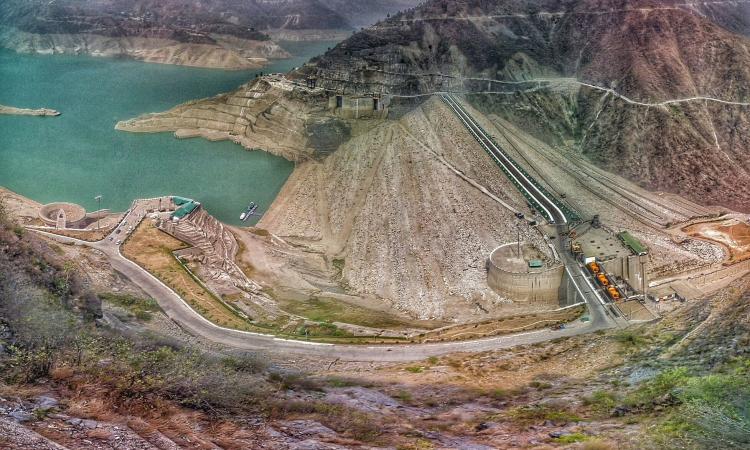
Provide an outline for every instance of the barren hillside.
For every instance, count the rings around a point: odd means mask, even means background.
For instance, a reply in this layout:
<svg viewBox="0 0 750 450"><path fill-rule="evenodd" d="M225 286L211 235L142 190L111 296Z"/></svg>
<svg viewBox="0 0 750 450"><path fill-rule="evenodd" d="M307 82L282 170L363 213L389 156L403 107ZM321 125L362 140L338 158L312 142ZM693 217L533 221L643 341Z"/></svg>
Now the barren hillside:
<svg viewBox="0 0 750 450"><path fill-rule="evenodd" d="M442 89L503 93L465 96L477 107L476 115L504 120L550 144L537 143L526 152L530 158L538 151L573 160L582 157L649 188L680 193L702 205L716 204L743 209L750 197L748 169L745 106L703 101L648 106L684 93L689 96L712 89L711 95L745 97L745 79L750 80L744 39L685 8L653 3L625 6L610 2L607 6L586 2L548 3L544 11L519 4L474 2L432 2L357 34L287 78L271 76L251 82L230 93L181 105L165 113L149 115L117 124L120 130L144 132L175 131L178 137L200 136L232 140L248 148L260 148L301 162L260 225L271 232L322 253L342 267L342 281L351 294L377 298L421 318L462 318L499 301L486 289L483 260L495 245L515 239L513 215L502 203L524 210L526 204L438 99L402 97ZM712 247L677 243L659 230L631 222L636 206L609 204L606 184L601 201L590 198L592 192L584 189L571 200L583 214L598 214L615 227L639 228L652 247L656 266L676 261L692 264L720 259ZM345 120L328 111L328 97L344 87L349 92L392 93L390 119ZM574 192L585 164L574 164L564 175L545 168L558 190ZM657 228L704 213L665 214L668 208L656 207ZM318 89L304 89L303 75L318 76ZM477 78L516 80L517 84L492 83ZM616 40L615 29L637 38ZM424 74L451 73L453 78ZM520 81L524 78L545 77L539 81ZM730 55L739 65L725 64ZM636 203L650 196L644 190ZM706 35L695 39L696 28Z"/></svg>
<svg viewBox="0 0 750 450"><path fill-rule="evenodd" d="M439 100L435 99L395 121L389 121L347 142L322 162L307 162L296 170L259 226L283 237L300 237L302 242L322 250L331 257L344 260L343 279L354 291L392 301L402 310L422 318L470 317L483 309L496 309L500 300L486 285L485 258L493 249L515 235L514 213L466 180L473 181L516 209L525 208L524 200L486 155L480 152L461 130L461 125ZM547 249L539 234L524 230L524 237Z"/></svg>
<svg viewBox="0 0 750 450"><path fill-rule="evenodd" d="M305 74L314 74L326 88L408 95L438 91L495 92L485 103L504 102L512 91L538 92L531 100L522 92L511 97L515 113L533 109L550 124L540 128L557 133L560 141L573 141L588 158L607 169L624 174L646 187L684 194L705 204L713 203L744 210L750 209L750 172L746 134L750 104L750 40L742 34L747 6L745 2L698 2L687 5L670 1L585 1L491 2L469 0L452 2L434 1L385 21L355 35L303 69ZM519 80L573 78L572 82L592 85L561 105L559 95L532 81L519 84ZM566 118L560 122L560 105Z"/></svg>
<svg viewBox="0 0 750 450"><path fill-rule="evenodd" d="M197 1L193 0L147 1L123 0L62 0L51 2L39 0L7 0L0 3L0 46L21 52L48 54L54 53L87 54L98 56L123 56L145 61L212 68L241 69L262 67L269 59L290 57L270 36L291 39L340 39L356 26L363 26L409 5L411 0L393 0L338 2L331 0L253 0L249 1L227 0Z"/></svg>

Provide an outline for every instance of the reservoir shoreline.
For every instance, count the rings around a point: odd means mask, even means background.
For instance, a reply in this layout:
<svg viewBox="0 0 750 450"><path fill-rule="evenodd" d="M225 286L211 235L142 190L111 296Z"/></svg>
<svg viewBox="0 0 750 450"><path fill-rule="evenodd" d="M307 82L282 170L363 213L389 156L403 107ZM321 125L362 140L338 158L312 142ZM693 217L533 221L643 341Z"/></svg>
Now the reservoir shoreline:
<svg viewBox="0 0 750 450"><path fill-rule="evenodd" d="M0 89L0 105L29 105L54 104L66 113L52 121L39 122L34 116L0 115L0 185L42 204L57 201L76 203L89 210L97 209L95 197L102 194L102 207L115 211L126 210L134 198L149 198L167 193L201 200L206 210L224 223L240 226L239 213L252 200L264 210L271 204L293 170L294 163L266 152L248 151L231 141L211 142L200 139L175 139L172 133L139 134L125 133L114 130L117 122L152 111L161 111L190 100L209 97L232 90L254 78L259 71L228 71L146 63L130 60L64 55L38 56L0 50L0 78L4 80L4 89ZM295 44L291 46L295 55L292 59L275 61L264 71L285 72L322 52L334 43Z"/></svg>
<svg viewBox="0 0 750 450"><path fill-rule="evenodd" d="M58 116L62 114L55 110L46 108L32 109L12 107L10 106L0 105L0 115L15 115L38 116Z"/></svg>

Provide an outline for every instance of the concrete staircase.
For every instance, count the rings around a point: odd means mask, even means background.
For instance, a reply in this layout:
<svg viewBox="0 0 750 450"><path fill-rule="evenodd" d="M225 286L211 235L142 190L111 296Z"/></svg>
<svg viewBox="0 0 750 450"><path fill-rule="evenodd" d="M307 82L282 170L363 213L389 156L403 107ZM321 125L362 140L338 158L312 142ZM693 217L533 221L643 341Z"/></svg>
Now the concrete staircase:
<svg viewBox="0 0 750 450"><path fill-rule="evenodd" d="M233 285L239 288L254 291L260 290L260 286L248 279L234 261L239 250L239 246L234 235L227 227L200 207L177 223L166 221L162 223L161 229L176 238L200 250L202 254L201 263L205 268L212 280L229 279Z"/></svg>

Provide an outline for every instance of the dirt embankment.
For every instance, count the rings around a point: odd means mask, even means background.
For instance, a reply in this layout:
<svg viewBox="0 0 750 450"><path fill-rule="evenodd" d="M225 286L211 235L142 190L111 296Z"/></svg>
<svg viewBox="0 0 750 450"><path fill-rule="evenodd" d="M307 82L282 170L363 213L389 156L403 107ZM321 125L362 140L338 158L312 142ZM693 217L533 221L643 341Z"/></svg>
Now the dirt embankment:
<svg viewBox="0 0 750 450"><path fill-rule="evenodd" d="M0 106L0 115L17 115L40 116L59 116L61 113L55 110L45 108L35 109L19 108L1 105Z"/></svg>
<svg viewBox="0 0 750 450"><path fill-rule="evenodd" d="M729 218L721 221L697 223L681 229L687 234L693 237L718 243L726 249L728 254L727 263L736 263L750 258L750 225L743 221L733 218Z"/></svg>
<svg viewBox="0 0 750 450"><path fill-rule="evenodd" d="M332 136L334 144L326 143L327 147L336 146L348 137L348 128L336 119L325 116L322 106L324 99L312 97L303 102L288 93L281 84L270 76L242 85L235 91L210 98L189 102L162 113L150 114L118 123L115 129L131 132L160 132L173 131L178 138L203 137L210 140L231 140L248 149L262 149L290 160L304 160L315 156L316 151L331 151L316 144L308 130L313 124L318 129L342 129L341 136Z"/></svg>
<svg viewBox="0 0 750 450"><path fill-rule="evenodd" d="M508 304L486 286L485 260L493 248L516 237L513 213L458 175L456 171L477 182L497 197L519 209L525 209L524 199L463 130L462 126L440 101L434 99L398 120L384 122L370 130L356 135L323 161L308 161L299 165L259 225L277 236L322 253L340 266L342 283L352 294L376 298L418 318L467 319L487 318L483 310L501 314L519 306ZM528 238L544 250L546 246L538 234L530 232ZM528 305L529 310L540 305Z"/></svg>
<svg viewBox="0 0 750 450"><path fill-rule="evenodd" d="M232 93L180 105L166 113L152 114L117 124L118 130L146 132L175 131L178 137L202 136L211 139L230 139L248 148L259 148L300 162L259 226L282 239L321 256L326 281L321 284L319 274L311 276L297 260L289 263L296 274L290 288L307 296L319 289L326 299L331 293L352 296L369 304L385 305L418 319L477 320L526 311L545 309L546 305L518 305L499 297L486 284L485 259L496 246L516 239L514 210L526 210L525 200L484 153L450 111L436 98L396 120L343 121L326 113L326 98L319 94L290 92L288 80L266 77L244 85ZM536 231L528 230L525 237L544 251L549 249ZM338 130L330 139L312 139L321 130ZM244 262L252 267L264 265L249 255ZM325 141L326 149L317 144Z"/></svg>

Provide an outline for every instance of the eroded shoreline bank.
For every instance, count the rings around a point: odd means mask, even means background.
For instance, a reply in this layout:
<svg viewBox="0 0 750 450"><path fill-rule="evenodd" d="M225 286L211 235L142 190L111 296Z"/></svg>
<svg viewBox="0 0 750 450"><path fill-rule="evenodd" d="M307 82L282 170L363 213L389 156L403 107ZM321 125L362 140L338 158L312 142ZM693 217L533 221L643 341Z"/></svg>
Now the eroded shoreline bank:
<svg viewBox="0 0 750 450"><path fill-rule="evenodd" d="M53 109L43 108L36 109L20 108L2 105L0 105L0 115L15 115L38 116L58 116L62 114L60 112Z"/></svg>

